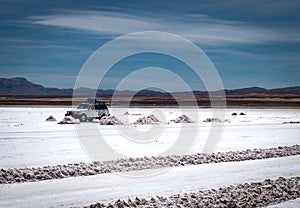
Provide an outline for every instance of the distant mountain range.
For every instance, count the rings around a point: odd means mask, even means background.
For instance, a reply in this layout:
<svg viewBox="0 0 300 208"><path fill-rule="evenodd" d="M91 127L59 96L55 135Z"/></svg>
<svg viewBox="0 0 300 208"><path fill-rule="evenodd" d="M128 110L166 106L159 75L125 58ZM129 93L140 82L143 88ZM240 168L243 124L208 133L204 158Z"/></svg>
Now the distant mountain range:
<svg viewBox="0 0 300 208"><path fill-rule="evenodd" d="M73 89L47 88L41 85L35 84L22 77L18 77L14 78L0 78L0 97L24 97L29 98L40 97L47 98L60 97L64 97L68 98L73 96ZM274 89L266 89L258 87L242 88L243 89L225 90L226 96L236 96L275 95L295 95L300 96L300 86L296 86L294 87L290 87ZM142 90L137 93L136 96L144 97L167 96L171 94L162 92L150 90ZM94 95L95 89L84 88L75 89L77 94L86 97L89 95ZM101 97L106 98L110 97L114 94L115 90L104 90L98 89L96 92L97 97ZM203 91L194 91L193 93L198 96L207 96L209 92ZM121 96L125 96L133 93L131 91L122 91L117 93ZM177 94L184 94L184 92L177 92Z"/></svg>

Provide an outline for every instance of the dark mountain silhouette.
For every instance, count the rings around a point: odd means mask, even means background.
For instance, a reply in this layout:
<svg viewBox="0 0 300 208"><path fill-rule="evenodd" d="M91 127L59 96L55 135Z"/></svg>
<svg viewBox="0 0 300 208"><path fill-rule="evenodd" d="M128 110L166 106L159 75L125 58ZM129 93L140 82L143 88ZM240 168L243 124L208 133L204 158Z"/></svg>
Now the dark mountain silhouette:
<svg viewBox="0 0 300 208"><path fill-rule="evenodd" d="M68 98L73 96L73 89L46 88L41 85L35 84L22 77L17 77L15 78L0 78L0 96L5 97L42 97L46 98L59 97L64 97ZM238 89L225 90L226 96L239 96L264 94L269 95L275 94L280 95L287 94L300 95L300 86L296 86L294 87L290 87L274 89L270 89L270 90L258 87L254 87ZM135 96L144 97L156 97L171 96L170 93L161 92L152 90L143 90L136 93L134 93L131 91L119 91L118 94L120 96L125 96L135 94ZM91 96L95 94L95 89L85 88L79 88L75 89L76 95L80 96L87 97ZM116 92L113 90L105 90L97 89L96 95L100 97L111 97ZM193 93L197 96L207 96L209 92L203 91L194 91ZM184 95L184 92L176 92L177 95ZM216 92L210 92L213 93L218 93Z"/></svg>
<svg viewBox="0 0 300 208"><path fill-rule="evenodd" d="M289 87L283 88L273 89L269 90L270 93L277 94L299 94L300 90L300 86L297 86L293 87Z"/></svg>
<svg viewBox="0 0 300 208"><path fill-rule="evenodd" d="M17 78L12 78L8 79L4 78L0 78L0 96L15 97L62 97L66 96L67 97L72 95L74 90L70 89L46 88L41 85L35 84L22 77L15 77Z"/></svg>
<svg viewBox="0 0 300 208"><path fill-rule="evenodd" d="M267 93L270 91L268 90L263 88L257 87L251 87L249 88L236 89L232 90L225 90L226 95L239 95L250 94L257 93L255 94L263 93Z"/></svg>

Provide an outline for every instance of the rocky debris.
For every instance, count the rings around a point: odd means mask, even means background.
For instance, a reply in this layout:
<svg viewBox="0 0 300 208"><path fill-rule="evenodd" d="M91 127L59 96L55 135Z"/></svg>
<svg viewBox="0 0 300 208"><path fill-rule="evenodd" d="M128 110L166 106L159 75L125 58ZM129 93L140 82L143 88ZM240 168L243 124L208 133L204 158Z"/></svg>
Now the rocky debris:
<svg viewBox="0 0 300 208"><path fill-rule="evenodd" d="M51 122L56 121L57 121L51 114L45 121Z"/></svg>
<svg viewBox="0 0 300 208"><path fill-rule="evenodd" d="M123 114L126 115L130 115L128 111L127 111Z"/></svg>
<svg viewBox="0 0 300 208"><path fill-rule="evenodd" d="M238 114L235 112L234 112L230 115L235 116L237 116ZM242 112L241 111L239 115L244 115L246 115L246 114Z"/></svg>
<svg viewBox="0 0 300 208"><path fill-rule="evenodd" d="M273 148L248 150L233 152L232 151L228 152L207 154L201 153L190 155L181 155L148 157L136 158L121 159L110 161L100 162L96 161L92 163L78 163L63 165L50 166L31 168L0 169L0 184L14 183L19 182L29 182L53 179L100 174L116 172L123 172L135 170L150 169L191 165L195 165L207 163L215 163L251 160L273 158L300 155L300 145L292 145L294 146L286 147L288 146Z"/></svg>
<svg viewBox="0 0 300 208"><path fill-rule="evenodd" d="M290 121L288 122L283 122L283 124L300 124L300 121Z"/></svg>
<svg viewBox="0 0 300 208"><path fill-rule="evenodd" d="M143 114L139 113L134 113L130 115L137 116L141 116Z"/></svg>
<svg viewBox="0 0 300 208"><path fill-rule="evenodd" d="M57 123L60 124L80 124L80 120L78 119L74 119L74 118L69 116L65 116L63 120Z"/></svg>
<svg viewBox="0 0 300 208"><path fill-rule="evenodd" d="M218 118L208 118L204 120L202 121L204 122L220 122L222 121Z"/></svg>
<svg viewBox="0 0 300 208"><path fill-rule="evenodd" d="M14 125L15 127L19 127L24 125L25 124L22 123Z"/></svg>
<svg viewBox="0 0 300 208"><path fill-rule="evenodd" d="M98 123L101 125L124 125L119 119L114 116L103 116L99 121Z"/></svg>
<svg viewBox="0 0 300 208"><path fill-rule="evenodd" d="M171 122L178 123L193 123L193 122L189 117L185 115L182 115L177 118L173 120L171 120Z"/></svg>
<svg viewBox="0 0 300 208"><path fill-rule="evenodd" d="M134 123L134 125L138 125L151 124L158 124L159 122L159 121L155 116L151 114L152 115L146 116L148 117L144 117L137 119Z"/></svg>
<svg viewBox="0 0 300 208"><path fill-rule="evenodd" d="M147 199L135 197L136 198L129 198L126 200L117 199L114 203L106 204L98 203L87 206L84 208L108 208L131 207L138 207L142 208L151 207L212 207L225 208L254 207L261 207L273 204L277 204L300 197L300 177L294 177L288 178L280 177L276 180L266 179L264 181L234 185L226 187L221 187L218 189L201 190L194 192L176 194L169 196L153 196Z"/></svg>

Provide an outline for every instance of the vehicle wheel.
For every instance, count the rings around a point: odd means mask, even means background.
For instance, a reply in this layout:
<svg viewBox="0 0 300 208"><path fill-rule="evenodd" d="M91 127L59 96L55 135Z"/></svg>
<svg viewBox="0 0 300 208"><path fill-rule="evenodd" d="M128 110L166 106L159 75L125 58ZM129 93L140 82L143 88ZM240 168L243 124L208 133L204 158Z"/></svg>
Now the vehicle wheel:
<svg viewBox="0 0 300 208"><path fill-rule="evenodd" d="M82 114L80 117L80 121L82 122L86 122L87 121L87 117L86 114Z"/></svg>

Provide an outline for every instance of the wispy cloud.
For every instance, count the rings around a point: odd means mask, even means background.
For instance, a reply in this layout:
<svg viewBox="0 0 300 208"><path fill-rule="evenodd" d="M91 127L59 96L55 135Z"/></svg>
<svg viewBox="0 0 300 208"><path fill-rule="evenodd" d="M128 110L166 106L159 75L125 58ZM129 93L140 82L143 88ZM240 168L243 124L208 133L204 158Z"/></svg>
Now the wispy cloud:
<svg viewBox="0 0 300 208"><path fill-rule="evenodd" d="M103 34L114 36L136 32L153 30L160 31L169 32L181 35L189 39L198 43L211 45L239 43L240 44L267 43L273 41L300 41L300 31L290 28L291 33L282 29L266 28L255 25L250 25L240 21L226 21L210 17L210 16L195 14L190 14L186 16L170 18L166 19L160 16L150 18L148 17L136 16L118 12L98 12L76 11L68 11L63 14L39 16L28 17L32 24L39 25L60 27L82 31L86 33Z"/></svg>
<svg viewBox="0 0 300 208"><path fill-rule="evenodd" d="M161 24L143 20L133 16L115 13L107 12L81 12L77 13L73 12L67 15L39 16L34 16L29 18L33 20L34 24L63 27L89 31L92 32L108 34L125 34L134 32L139 31L148 30L149 28L164 29Z"/></svg>

